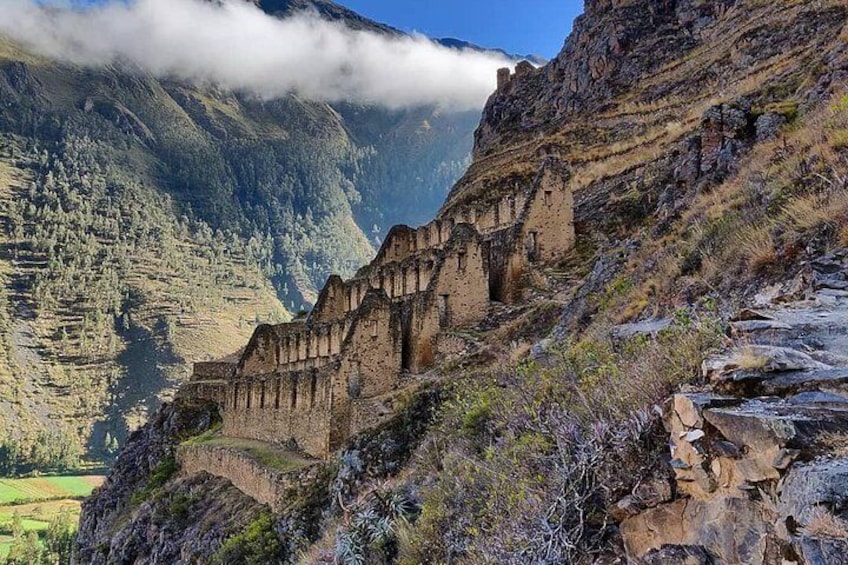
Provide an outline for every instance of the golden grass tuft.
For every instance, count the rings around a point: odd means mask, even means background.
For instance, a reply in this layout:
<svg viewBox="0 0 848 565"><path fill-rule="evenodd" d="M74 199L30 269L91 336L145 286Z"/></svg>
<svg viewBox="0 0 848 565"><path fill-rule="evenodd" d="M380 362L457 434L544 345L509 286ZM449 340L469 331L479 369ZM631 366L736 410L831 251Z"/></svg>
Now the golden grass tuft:
<svg viewBox="0 0 848 565"><path fill-rule="evenodd" d="M733 359L739 369L753 371L761 370L765 369L769 362L769 358L765 356L757 354L752 348L747 347L743 347L736 352Z"/></svg>
<svg viewBox="0 0 848 565"><path fill-rule="evenodd" d="M811 512L804 529L805 533L809 536L816 537L822 537L837 538L841 539L848 538L848 522L841 518L835 515L827 509L821 506L816 506Z"/></svg>

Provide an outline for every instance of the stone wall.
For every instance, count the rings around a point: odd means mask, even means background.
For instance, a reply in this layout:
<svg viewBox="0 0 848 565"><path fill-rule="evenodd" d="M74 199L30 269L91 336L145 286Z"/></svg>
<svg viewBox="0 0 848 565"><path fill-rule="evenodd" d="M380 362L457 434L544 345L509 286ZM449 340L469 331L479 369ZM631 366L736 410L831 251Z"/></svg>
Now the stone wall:
<svg viewBox="0 0 848 565"><path fill-rule="evenodd" d="M255 439L271 443L295 442L304 452L321 457L329 452L328 441L331 400L330 392L336 368L324 368L295 372L273 373L266 376L235 379L228 383L225 403L222 410L223 434L229 437Z"/></svg>
<svg viewBox="0 0 848 565"><path fill-rule="evenodd" d="M533 262L549 263L560 259L573 248L575 241L574 216L574 200L572 191L568 185L569 174L562 164L553 159L548 159L534 182L534 191L524 216L521 218L522 230L521 234L527 257Z"/></svg>
<svg viewBox="0 0 848 565"><path fill-rule="evenodd" d="M301 449L317 457L325 457L355 433L380 419L380 398L397 391L403 373L418 374L430 368L439 354L440 338L450 329L475 325L486 317L491 300L510 301L525 268L531 263L556 261L574 245L573 198L568 185L568 171L560 164L549 158L529 188L516 184L513 191L484 203L446 211L441 217L417 229L399 225L391 230L375 260L346 282L336 275L329 279L308 319L276 326L260 326L254 333L235 370L225 364L201 364L196 371L197 379L206 374L223 378L227 384L222 406L225 435L271 442L296 441ZM213 395L212 391L199 390L195 393Z"/></svg>
<svg viewBox="0 0 848 565"><path fill-rule="evenodd" d="M467 224L460 224L454 229L454 234L434 277L431 289L437 300L436 309L440 321L439 326L443 329L475 324L484 318L489 304L488 289L488 267L484 251L482 238L472 226Z"/></svg>
<svg viewBox="0 0 848 565"><path fill-rule="evenodd" d="M309 484L315 477L319 467L315 466L290 472L276 471L260 464L247 454L235 449L223 447L182 445L177 448L177 460L184 475L189 476L203 472L229 480L233 485L245 494L260 503L268 505L275 512L282 512L292 495L298 491L301 485Z"/></svg>
<svg viewBox="0 0 848 565"><path fill-rule="evenodd" d="M190 398L209 401L220 405L225 402L227 390L227 381L223 380L207 381L192 380L192 381L183 385L178 392L178 396L185 398Z"/></svg>
<svg viewBox="0 0 848 565"><path fill-rule="evenodd" d="M276 326L261 326L256 330L243 355L239 367L238 374L242 376L261 375L276 371L297 371L314 368L320 368L333 362L341 352L343 343L347 338L352 322L351 318L347 317L333 322L321 323L293 323Z"/></svg>

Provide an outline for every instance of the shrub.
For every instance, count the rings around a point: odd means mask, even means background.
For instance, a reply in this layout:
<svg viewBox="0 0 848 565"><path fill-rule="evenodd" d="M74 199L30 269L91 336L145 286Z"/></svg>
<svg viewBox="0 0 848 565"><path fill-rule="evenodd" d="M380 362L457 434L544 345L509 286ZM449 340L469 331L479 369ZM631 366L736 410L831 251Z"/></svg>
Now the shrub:
<svg viewBox="0 0 848 565"><path fill-rule="evenodd" d="M721 327L714 319L694 319L688 311L676 314L672 327L653 339L641 336L623 343L587 339L578 343L564 344L546 362L528 363L464 381L444 411L440 428L420 455L419 462L438 462L439 481L424 488L422 513L401 549L401 563L575 563L606 552L618 539L606 509L632 489L636 482L660 469L666 441L655 406L679 384L698 378L702 356L721 341Z"/></svg>
<svg viewBox="0 0 848 565"><path fill-rule="evenodd" d="M266 511L260 514L239 534L226 541L213 559L213 563L224 564L237 563L247 565L263 565L286 562L287 557L283 546L274 530L274 517L270 512Z"/></svg>

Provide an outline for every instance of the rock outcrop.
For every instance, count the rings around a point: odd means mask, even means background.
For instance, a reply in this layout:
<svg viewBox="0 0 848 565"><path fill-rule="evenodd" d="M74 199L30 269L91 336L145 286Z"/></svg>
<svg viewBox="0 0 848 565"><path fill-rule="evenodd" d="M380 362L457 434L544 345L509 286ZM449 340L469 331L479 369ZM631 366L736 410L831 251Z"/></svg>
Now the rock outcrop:
<svg viewBox="0 0 848 565"><path fill-rule="evenodd" d="M742 312L729 324L735 345L725 353L705 359L702 369L709 386L676 394L666 404L664 420L670 436L670 465L676 478L674 500L650 499L636 512L622 521L621 529L629 557L647 563L785 563L826 564L845 563L848 549L848 392L848 358L844 357L848 326L848 293L844 289L847 271L844 252L814 262L808 275L812 287L805 299ZM620 510L634 507L629 499L619 504Z"/></svg>
<svg viewBox="0 0 848 565"><path fill-rule="evenodd" d="M208 562L226 538L245 526L262 511L261 505L239 491L226 480L203 473L189 478L179 478L175 455L180 441L203 432L213 425L217 417L215 407L207 403L182 401L163 407L154 419L132 435L104 484L84 503L73 563L89 565L112 563L167 563Z"/></svg>

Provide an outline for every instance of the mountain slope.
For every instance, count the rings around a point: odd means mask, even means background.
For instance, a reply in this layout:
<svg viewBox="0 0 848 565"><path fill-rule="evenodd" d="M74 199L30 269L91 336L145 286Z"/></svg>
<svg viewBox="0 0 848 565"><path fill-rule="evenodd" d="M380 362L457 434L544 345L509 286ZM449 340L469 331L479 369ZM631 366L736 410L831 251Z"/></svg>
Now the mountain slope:
<svg viewBox="0 0 848 565"><path fill-rule="evenodd" d="M3 424L1 438L24 464L45 433L99 459L108 452L186 375L188 362L231 354L260 322L284 320L316 300L316 288L332 273L350 273L371 257L387 227L396 222L418 223L432 213L468 162L475 113L445 113L430 107L398 112L345 104L314 103L294 95L264 102L251 96L151 77L138 69L77 67L43 59L0 37L0 204L4 225L0 271L3 276L6 355L2 372ZM394 33L332 3L316 3L323 14L362 29ZM261 8L284 16L307 5L302 2L267 2Z"/></svg>
<svg viewBox="0 0 848 565"><path fill-rule="evenodd" d="M304 10L312 10L318 13L321 17L329 20L342 22L348 27L355 30L363 30L391 34L400 34L401 32L387 25L370 20L343 6L330 0L246 0L251 2L268 14L285 17Z"/></svg>

